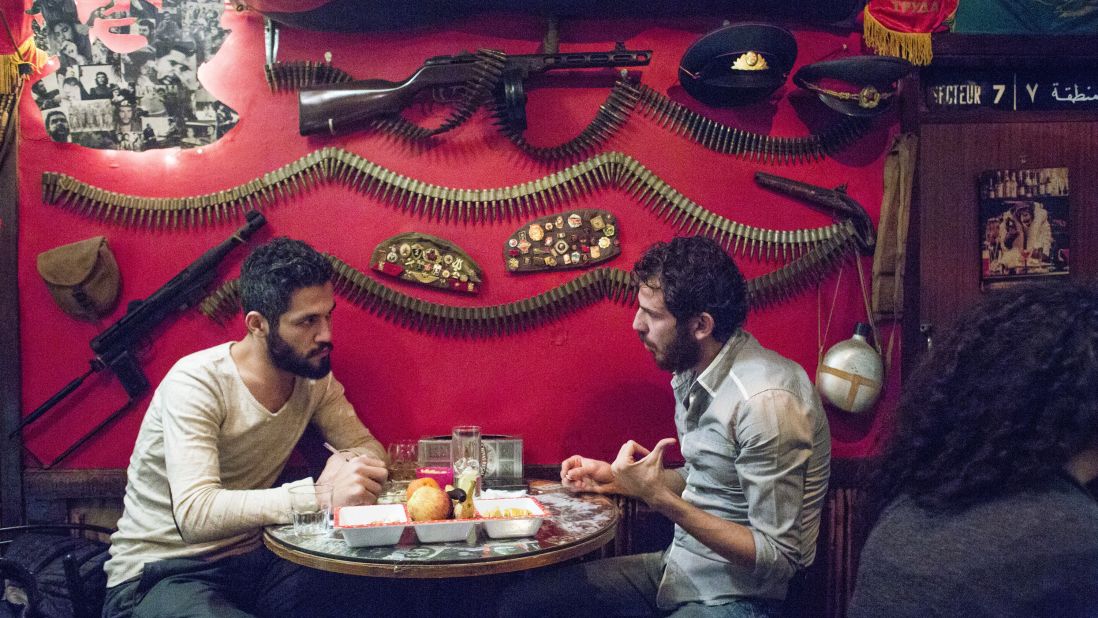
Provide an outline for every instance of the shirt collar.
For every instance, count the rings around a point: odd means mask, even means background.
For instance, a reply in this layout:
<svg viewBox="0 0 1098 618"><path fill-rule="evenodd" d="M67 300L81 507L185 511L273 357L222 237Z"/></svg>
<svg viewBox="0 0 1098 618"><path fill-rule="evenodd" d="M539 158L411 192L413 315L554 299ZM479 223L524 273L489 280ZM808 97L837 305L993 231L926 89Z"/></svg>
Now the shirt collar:
<svg viewBox="0 0 1098 618"><path fill-rule="evenodd" d="M738 329L725 343L717 355L699 375L693 368L674 374L671 383L672 387L676 392L685 391L684 396L680 398L685 400L685 394L694 390L694 383L698 384L712 396L716 393L725 379L729 376L730 370L738 352L751 337L745 330Z"/></svg>

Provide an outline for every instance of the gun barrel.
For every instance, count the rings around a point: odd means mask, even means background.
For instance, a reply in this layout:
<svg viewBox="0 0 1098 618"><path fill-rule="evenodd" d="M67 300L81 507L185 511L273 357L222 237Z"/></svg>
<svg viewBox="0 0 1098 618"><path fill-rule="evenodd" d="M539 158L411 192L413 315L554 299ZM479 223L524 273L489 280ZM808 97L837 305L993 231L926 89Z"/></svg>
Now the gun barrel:
<svg viewBox="0 0 1098 618"><path fill-rule="evenodd" d="M838 191L758 171L755 174L755 180L759 185L809 201L849 215L856 214L836 195Z"/></svg>
<svg viewBox="0 0 1098 618"><path fill-rule="evenodd" d="M86 378L102 367L93 363L91 367L87 372L73 380L36 409L29 415L21 420L13 431L9 432L9 438L13 437L21 431L23 427L33 422L47 412L55 405L66 397L84 382Z"/></svg>
<svg viewBox="0 0 1098 618"><path fill-rule="evenodd" d="M615 50L608 52L590 52L539 54L518 56L514 58L541 58L545 70L554 69L612 67L646 66L651 62L652 50Z"/></svg>
<svg viewBox="0 0 1098 618"><path fill-rule="evenodd" d="M123 354L132 347L169 314L188 305L195 300L193 295L212 280L216 273L216 267L237 244L243 244L257 229L265 224L266 220L260 212L252 210L246 214L246 223L229 238L210 249L147 298L132 304L126 314L106 330L91 340L90 347L109 366L117 356Z"/></svg>

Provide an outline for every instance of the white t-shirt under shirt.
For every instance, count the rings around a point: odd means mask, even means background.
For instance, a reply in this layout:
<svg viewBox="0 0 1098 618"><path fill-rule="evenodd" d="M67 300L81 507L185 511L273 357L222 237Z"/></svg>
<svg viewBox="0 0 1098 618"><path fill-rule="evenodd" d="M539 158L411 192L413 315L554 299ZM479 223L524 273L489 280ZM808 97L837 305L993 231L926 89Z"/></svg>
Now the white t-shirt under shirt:
<svg viewBox="0 0 1098 618"><path fill-rule="evenodd" d="M307 478L279 487L270 488L282 471L295 445L311 421L334 446L385 459L384 447L365 428L344 395L344 388L331 374L319 380L297 377L292 395L279 411L269 411L251 395L230 355L231 342L189 355L177 362L157 388L142 423L128 469L124 512L111 539L111 557L105 566L110 587L139 576L145 563L172 558L195 557L212 560L244 553L260 546L262 526L289 522L289 499L287 487L313 481Z"/></svg>

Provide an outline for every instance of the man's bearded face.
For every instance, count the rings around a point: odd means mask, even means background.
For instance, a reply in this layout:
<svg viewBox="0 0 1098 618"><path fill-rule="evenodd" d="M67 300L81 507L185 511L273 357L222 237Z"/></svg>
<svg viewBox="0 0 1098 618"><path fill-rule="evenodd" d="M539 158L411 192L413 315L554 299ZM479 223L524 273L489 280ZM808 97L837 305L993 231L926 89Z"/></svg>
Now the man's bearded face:
<svg viewBox="0 0 1098 618"><path fill-rule="evenodd" d="M651 352L658 367L666 371L681 372L697 365L699 361L701 352L699 342L687 331L686 322L678 322L675 327L673 337L663 345L659 345L647 339L644 333L640 335L641 340Z"/></svg>
<svg viewBox="0 0 1098 618"><path fill-rule="evenodd" d="M333 348L333 344L329 342L321 342L305 353L299 353L293 346L280 336L277 323L272 325L268 339L268 353L273 364L278 368L296 375L311 379L319 379L325 377L330 371L330 353Z"/></svg>

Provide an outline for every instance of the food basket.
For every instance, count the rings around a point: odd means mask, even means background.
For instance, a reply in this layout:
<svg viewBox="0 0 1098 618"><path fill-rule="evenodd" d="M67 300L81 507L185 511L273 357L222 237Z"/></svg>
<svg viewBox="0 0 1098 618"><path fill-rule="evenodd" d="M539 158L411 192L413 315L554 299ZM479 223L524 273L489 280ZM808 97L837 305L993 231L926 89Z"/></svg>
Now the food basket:
<svg viewBox="0 0 1098 618"><path fill-rule="evenodd" d="M474 499L478 520L482 522L488 536L492 539L534 536L548 513L537 499L528 497L514 498Z"/></svg>

